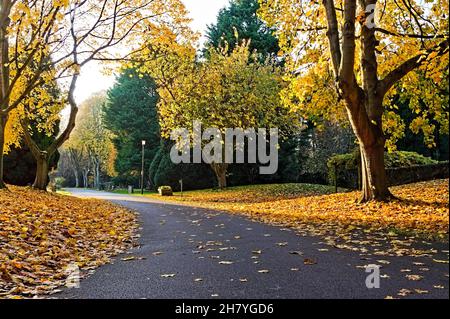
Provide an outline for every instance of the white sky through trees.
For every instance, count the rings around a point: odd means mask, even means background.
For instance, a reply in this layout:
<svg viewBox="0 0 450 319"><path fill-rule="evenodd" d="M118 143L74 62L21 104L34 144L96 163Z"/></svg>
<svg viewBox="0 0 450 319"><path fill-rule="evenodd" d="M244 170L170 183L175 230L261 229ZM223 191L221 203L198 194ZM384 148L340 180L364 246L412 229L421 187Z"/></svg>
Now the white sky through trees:
<svg viewBox="0 0 450 319"><path fill-rule="evenodd" d="M106 90L114 84L114 76L106 76L102 74L100 64L94 61L87 64L82 70L81 75L77 84L75 95L77 102L80 103L88 98L92 94L99 91ZM193 20L191 26L195 31L201 32L202 36L201 42L205 42L205 37L204 37L207 25L212 24L215 22L219 10L227 5L228 0L182 0L186 7L190 13L189 15Z"/></svg>

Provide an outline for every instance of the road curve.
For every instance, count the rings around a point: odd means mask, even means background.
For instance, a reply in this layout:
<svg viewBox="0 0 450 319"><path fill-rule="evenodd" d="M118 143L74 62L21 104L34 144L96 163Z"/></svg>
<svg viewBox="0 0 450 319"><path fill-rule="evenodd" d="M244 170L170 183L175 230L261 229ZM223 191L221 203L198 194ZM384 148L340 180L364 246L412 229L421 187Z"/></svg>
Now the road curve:
<svg viewBox="0 0 450 319"><path fill-rule="evenodd" d="M87 190L69 189L73 196L105 199L139 212L140 232L139 246L127 253L114 259L113 263L101 267L92 275L81 281L80 288L65 289L54 298L106 298L110 299L123 298L131 299L152 298L226 298L247 299L354 298L384 298L388 296L399 297L398 293L405 289L414 293L408 294L407 298L449 298L448 264L434 263L430 257L389 257L389 265L383 265L380 288L368 289L365 282L367 274L362 266L380 258L375 256L362 258L359 253L325 246L318 237L299 236L294 231L252 221L242 217L221 212L178 205L138 196L123 195ZM403 270L409 270L416 274L415 264L422 264L429 269L420 281L407 280ZM448 244L435 243L435 249L443 254L442 258L448 260Z"/></svg>

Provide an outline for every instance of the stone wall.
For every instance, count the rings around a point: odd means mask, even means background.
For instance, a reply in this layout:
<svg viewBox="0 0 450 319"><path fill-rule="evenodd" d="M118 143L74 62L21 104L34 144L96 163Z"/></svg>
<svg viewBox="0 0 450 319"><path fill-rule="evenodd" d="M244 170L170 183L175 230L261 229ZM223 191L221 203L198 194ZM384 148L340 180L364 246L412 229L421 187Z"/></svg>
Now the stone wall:
<svg viewBox="0 0 450 319"><path fill-rule="evenodd" d="M436 164L405 167L387 169L388 182L390 186L400 185L405 184L436 179L440 179L449 178L449 162L447 161ZM358 189L360 183L358 170L355 169L351 170L346 170L338 171L338 186L351 189Z"/></svg>

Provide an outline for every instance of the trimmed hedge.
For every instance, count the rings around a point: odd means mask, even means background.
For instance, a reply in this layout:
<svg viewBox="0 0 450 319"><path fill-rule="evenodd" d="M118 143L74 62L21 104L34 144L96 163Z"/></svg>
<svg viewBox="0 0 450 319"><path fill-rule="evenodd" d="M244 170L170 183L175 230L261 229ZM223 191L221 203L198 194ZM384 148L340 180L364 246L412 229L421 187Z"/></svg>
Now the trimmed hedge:
<svg viewBox="0 0 450 319"><path fill-rule="evenodd" d="M441 176L445 178L445 169L443 170L439 162L428 157L426 157L414 152L400 151L396 151L391 153L385 153L385 165L388 172L389 185L395 185L427 179L427 175L437 178ZM348 154L337 155L330 158L327 163L329 182L332 186L335 184L335 167L336 165L337 179L339 187L358 188L358 178L360 162L361 162L359 150L356 150L355 152ZM425 174L419 173L422 168ZM408 173L411 169L415 173ZM394 169L397 173L391 172ZM424 168L429 166L432 168ZM439 172L433 172L437 170Z"/></svg>
<svg viewBox="0 0 450 319"><path fill-rule="evenodd" d="M180 191L180 185L179 180L183 179L183 190L189 190L212 188L215 184L215 177L209 165L205 164L182 164L184 163L174 164L170 158L170 150L172 145L173 145L171 141L164 141L161 145L150 166L150 172L149 174L152 186L156 191L159 186L170 186L173 191Z"/></svg>

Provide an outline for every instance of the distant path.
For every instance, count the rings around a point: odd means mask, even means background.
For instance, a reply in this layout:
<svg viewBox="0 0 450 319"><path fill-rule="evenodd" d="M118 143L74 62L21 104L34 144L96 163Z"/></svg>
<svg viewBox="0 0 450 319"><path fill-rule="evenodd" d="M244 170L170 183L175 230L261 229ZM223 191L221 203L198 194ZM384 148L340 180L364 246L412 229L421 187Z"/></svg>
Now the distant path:
<svg viewBox="0 0 450 319"><path fill-rule="evenodd" d="M413 293L412 298L449 298L448 264L439 264L426 257L417 258L409 257L382 258L392 262L382 267L381 273L390 275L390 279L381 279L381 289L367 289L365 285L366 274L363 268L356 267L376 261L377 257L372 260L362 260L358 253L334 248L320 244L320 238L297 236L294 231L251 221L239 216L202 209L176 205L142 197L76 189L69 189L73 195L81 197L93 197L108 200L138 211L141 225L140 247L133 249L130 253L117 257L113 264L102 266L90 277L82 281L80 289L67 289L55 296L61 298L261 298L383 298L389 295L396 296L400 289L427 290L426 294ZM411 269L414 274L422 274L413 263L422 262L429 269L421 281L410 281L400 269ZM438 251L443 251L442 259L448 260L448 245L436 244ZM305 258L318 262L313 265L304 265ZM303 256L291 253L300 250ZM126 261L127 256L137 258Z"/></svg>

